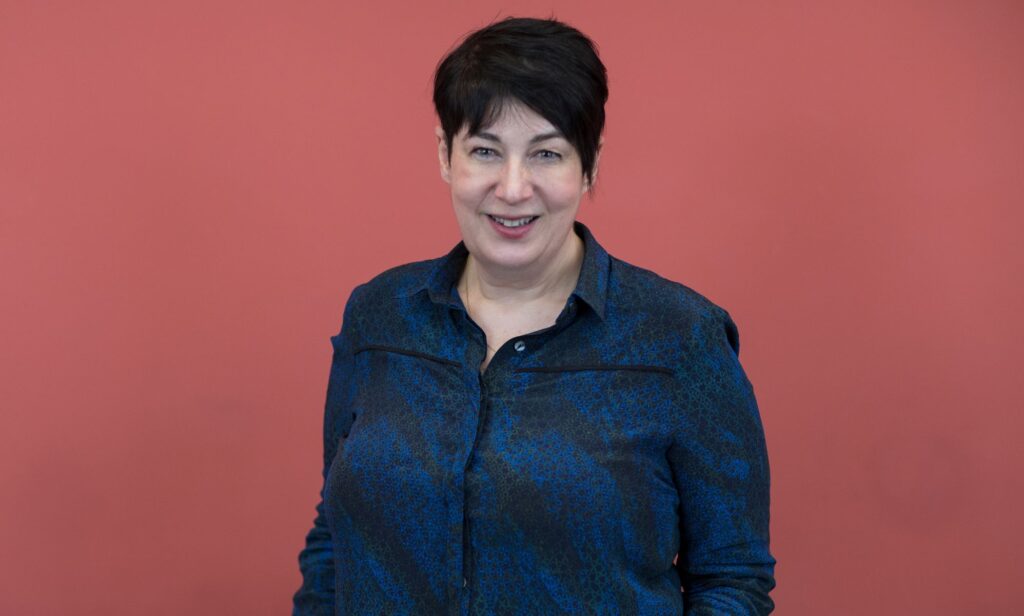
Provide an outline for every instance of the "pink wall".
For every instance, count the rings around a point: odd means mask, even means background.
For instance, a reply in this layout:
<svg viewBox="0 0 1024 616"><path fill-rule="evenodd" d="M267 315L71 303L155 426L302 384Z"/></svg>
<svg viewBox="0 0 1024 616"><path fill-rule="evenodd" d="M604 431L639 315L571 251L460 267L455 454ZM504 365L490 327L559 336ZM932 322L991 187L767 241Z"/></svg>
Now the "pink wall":
<svg viewBox="0 0 1024 616"><path fill-rule="evenodd" d="M429 78L436 62L459 35L500 15L550 15L552 5L532 2L251 2L5 2L0 5L0 614L283 614L299 581L296 561L319 489L320 421L333 335L349 288L389 266L443 254L459 238L435 158ZM921 2L699 2L559 3L553 12L596 38L609 69L612 92L599 192L580 214L612 254L689 284L729 310L740 325L743 362L758 393L771 455L778 614L1010 614L1024 599L1019 519L1024 498L1021 377L1024 153L1024 8L1019 2Z"/></svg>

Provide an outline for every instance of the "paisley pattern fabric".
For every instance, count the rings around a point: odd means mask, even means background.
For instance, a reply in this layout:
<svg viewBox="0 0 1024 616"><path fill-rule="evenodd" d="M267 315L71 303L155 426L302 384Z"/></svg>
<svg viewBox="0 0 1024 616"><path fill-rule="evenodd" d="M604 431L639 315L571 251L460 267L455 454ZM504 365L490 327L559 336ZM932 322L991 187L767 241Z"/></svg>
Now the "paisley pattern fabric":
<svg viewBox="0 0 1024 616"><path fill-rule="evenodd" d="M584 261L576 287L553 326L507 341L481 374L485 350L484 332L469 318L454 286L468 254L462 241L443 257L397 266L354 288L346 304L340 333L335 336L324 418L323 485L314 523L298 559L304 582L294 597L294 615L452 614L731 614L769 614L775 560L769 552L769 470L762 424L752 387L739 363L738 329L727 312L689 288L609 255L578 220L573 229L585 242Z"/></svg>

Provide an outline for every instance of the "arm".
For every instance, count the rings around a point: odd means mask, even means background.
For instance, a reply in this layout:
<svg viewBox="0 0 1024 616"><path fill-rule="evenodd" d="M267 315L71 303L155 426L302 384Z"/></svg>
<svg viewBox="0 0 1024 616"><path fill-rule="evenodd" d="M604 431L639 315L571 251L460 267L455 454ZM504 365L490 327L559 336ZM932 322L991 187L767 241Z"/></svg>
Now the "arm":
<svg viewBox="0 0 1024 616"><path fill-rule="evenodd" d="M738 360L739 341L737 327L726 311L716 307L699 318L686 342L680 400L683 410L669 458L680 500L680 549L676 567L684 588L684 612L687 616L736 615L768 615L775 606L768 593L775 587L774 570L775 560L769 552L769 469L763 429L753 390Z"/></svg>
<svg viewBox="0 0 1024 616"><path fill-rule="evenodd" d="M313 526L306 536L304 549L300 552L298 560L303 579L302 584L293 597L293 616L333 616L335 608L335 575L333 547L331 533L326 521L324 506L324 486L342 435L347 432L351 419L346 410L352 384L353 346L351 338L352 320L349 315L356 291L354 289L345 307L341 330L338 335L330 337L334 349L327 390L324 414L322 483Z"/></svg>

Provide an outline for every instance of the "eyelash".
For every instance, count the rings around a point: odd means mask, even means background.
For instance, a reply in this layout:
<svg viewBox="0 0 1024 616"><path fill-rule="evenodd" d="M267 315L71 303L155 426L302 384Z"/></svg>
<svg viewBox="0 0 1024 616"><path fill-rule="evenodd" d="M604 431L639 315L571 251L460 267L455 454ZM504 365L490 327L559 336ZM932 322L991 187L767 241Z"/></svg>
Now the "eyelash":
<svg viewBox="0 0 1024 616"><path fill-rule="evenodd" d="M548 160L557 160L562 158L561 154L548 150L542 150L537 153L542 154L546 153L553 156L547 156L541 157ZM490 153L494 153L494 150L490 148L480 147L476 147L471 150L472 154L484 153L485 152ZM485 156L488 154L484 154Z"/></svg>

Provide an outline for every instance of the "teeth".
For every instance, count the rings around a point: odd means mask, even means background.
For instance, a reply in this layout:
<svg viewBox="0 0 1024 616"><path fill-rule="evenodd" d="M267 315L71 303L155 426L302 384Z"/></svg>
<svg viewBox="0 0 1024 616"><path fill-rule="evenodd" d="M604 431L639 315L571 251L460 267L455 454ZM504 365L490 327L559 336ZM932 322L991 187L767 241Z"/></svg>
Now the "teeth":
<svg viewBox="0 0 1024 616"><path fill-rule="evenodd" d="M519 227L528 224L534 220L537 216L517 219L507 219L491 216L492 219L504 226L512 228Z"/></svg>

